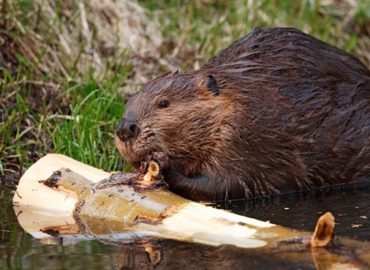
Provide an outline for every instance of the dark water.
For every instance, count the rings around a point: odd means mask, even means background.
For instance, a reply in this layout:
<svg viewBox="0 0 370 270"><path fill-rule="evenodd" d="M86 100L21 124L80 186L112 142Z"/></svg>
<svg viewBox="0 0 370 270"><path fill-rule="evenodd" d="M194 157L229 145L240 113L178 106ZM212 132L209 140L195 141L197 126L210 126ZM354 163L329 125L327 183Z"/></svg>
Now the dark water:
<svg viewBox="0 0 370 270"><path fill-rule="evenodd" d="M0 187L0 211L2 220L0 242L0 269L134 269L258 269L314 269L314 264L295 263L285 260L280 260L267 255L256 256L248 251L228 246L217 248L194 244L189 244L166 240L151 241L153 246L161 253L161 261L155 265L143 247L138 243L115 245L103 243L96 241L86 241L68 245L58 244L45 244L25 233L16 221L11 201L13 195L10 189ZM311 193L298 196L286 196L279 198L247 203L243 202L236 203L226 206L235 213L264 220L294 228L312 231L318 217L323 212L330 211L335 215L337 224L336 235L347 236L363 241L370 241L370 187Z"/></svg>
<svg viewBox="0 0 370 270"><path fill-rule="evenodd" d="M232 204L229 208L235 213L263 220L269 220L273 223L301 230L313 231L318 217L329 210L335 217L336 227L335 229L336 235L345 236L360 240L364 240L370 241L370 185L367 184L361 187L353 187L349 186L336 189L332 189L324 191L313 191L303 194L294 194L256 202L252 202L247 204L244 202Z"/></svg>

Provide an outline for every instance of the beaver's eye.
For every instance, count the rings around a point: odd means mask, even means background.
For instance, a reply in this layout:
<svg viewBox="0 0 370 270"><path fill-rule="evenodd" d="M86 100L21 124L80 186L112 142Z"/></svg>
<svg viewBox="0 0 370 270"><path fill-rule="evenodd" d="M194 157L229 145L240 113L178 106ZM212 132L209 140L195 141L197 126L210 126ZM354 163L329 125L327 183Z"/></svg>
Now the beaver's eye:
<svg viewBox="0 0 370 270"><path fill-rule="evenodd" d="M170 104L169 100L161 100L158 104L158 108L168 108Z"/></svg>

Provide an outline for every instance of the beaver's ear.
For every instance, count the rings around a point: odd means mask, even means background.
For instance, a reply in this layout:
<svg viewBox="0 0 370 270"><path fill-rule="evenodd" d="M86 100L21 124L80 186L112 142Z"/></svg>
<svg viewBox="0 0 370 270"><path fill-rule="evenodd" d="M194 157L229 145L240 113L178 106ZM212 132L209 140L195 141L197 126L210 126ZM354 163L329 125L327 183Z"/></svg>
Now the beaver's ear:
<svg viewBox="0 0 370 270"><path fill-rule="evenodd" d="M201 90L204 90L208 92L212 93L212 95L217 96L219 95L220 91L219 87L215 78L213 75L206 75L208 76L203 76L201 79L200 85Z"/></svg>
<svg viewBox="0 0 370 270"><path fill-rule="evenodd" d="M219 88L216 80L213 75L208 75L207 78L207 87L209 91L211 91L212 94L216 96L220 95L219 94Z"/></svg>

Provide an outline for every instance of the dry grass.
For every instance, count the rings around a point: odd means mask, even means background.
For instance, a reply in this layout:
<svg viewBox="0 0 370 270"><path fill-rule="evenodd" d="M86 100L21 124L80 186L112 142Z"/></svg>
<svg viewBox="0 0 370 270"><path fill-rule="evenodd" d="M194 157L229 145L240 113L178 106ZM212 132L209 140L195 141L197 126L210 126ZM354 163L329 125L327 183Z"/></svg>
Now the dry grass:
<svg viewBox="0 0 370 270"><path fill-rule="evenodd" d="M117 58L129 51L133 57L155 56L162 42L161 33L154 22L149 23L144 10L136 2L125 0L115 2L111 0L69 1L54 1L38 0L32 1L4 0L1 6L2 16L2 36L11 39L16 45L16 50L13 54L22 55L23 61L32 67L36 77L53 75L53 81L83 78L93 70L93 75L100 79L108 74L107 63L114 65Z"/></svg>

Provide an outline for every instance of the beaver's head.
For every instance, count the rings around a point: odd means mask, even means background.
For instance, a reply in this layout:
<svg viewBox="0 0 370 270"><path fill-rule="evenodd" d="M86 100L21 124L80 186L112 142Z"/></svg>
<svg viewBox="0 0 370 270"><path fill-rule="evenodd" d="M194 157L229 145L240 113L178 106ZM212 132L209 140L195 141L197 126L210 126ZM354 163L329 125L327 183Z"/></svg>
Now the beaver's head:
<svg viewBox="0 0 370 270"><path fill-rule="evenodd" d="M188 174L196 174L205 161L211 156L217 147L219 141L229 136L223 128L229 126L229 114L233 110L232 101L228 91L223 92L224 85L223 80L218 78L210 72L199 71L185 74L169 73L157 78L147 84L136 94L129 99L126 105L124 117L117 129L115 140L117 148L123 157L135 167L138 167L145 156L153 152L163 152L169 156L170 164Z"/></svg>

